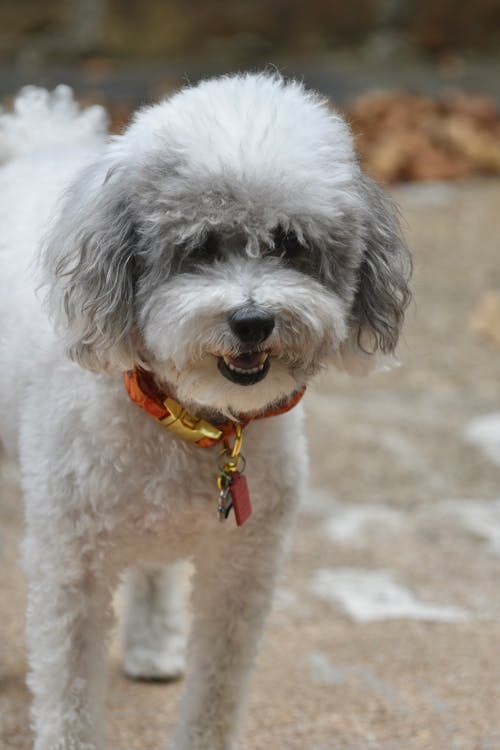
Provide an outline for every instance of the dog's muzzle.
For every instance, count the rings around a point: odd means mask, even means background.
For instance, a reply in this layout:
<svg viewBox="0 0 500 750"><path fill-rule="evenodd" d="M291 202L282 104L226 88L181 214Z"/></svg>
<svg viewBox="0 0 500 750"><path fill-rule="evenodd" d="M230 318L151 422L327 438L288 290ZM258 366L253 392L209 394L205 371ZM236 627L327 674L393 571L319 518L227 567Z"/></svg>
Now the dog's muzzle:
<svg viewBox="0 0 500 750"><path fill-rule="evenodd" d="M236 356L226 355L218 357L218 367L220 371L228 380L239 385L252 385L257 383L264 379L269 371L270 365L269 353L260 351L241 353Z"/></svg>
<svg viewBox="0 0 500 750"><path fill-rule="evenodd" d="M258 348L271 334L275 325L274 316L267 310L254 306L248 306L232 313L228 320L231 330L237 338L241 349L238 353L225 355L218 358L218 366L221 373L230 381L240 385L252 385L258 383L267 375L270 366L269 353Z"/></svg>

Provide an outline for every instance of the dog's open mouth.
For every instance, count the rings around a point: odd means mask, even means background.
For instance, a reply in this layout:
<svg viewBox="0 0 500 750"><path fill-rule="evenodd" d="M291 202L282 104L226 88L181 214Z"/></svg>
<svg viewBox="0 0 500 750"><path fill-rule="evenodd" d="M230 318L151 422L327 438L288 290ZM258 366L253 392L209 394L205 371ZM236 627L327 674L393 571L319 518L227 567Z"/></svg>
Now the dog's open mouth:
<svg viewBox="0 0 500 750"><path fill-rule="evenodd" d="M269 371L270 363L269 354L265 352L260 351L258 352L252 352L242 353L237 356L226 355L218 357L218 367L220 371L228 380L239 385L252 385L257 383L264 379Z"/></svg>

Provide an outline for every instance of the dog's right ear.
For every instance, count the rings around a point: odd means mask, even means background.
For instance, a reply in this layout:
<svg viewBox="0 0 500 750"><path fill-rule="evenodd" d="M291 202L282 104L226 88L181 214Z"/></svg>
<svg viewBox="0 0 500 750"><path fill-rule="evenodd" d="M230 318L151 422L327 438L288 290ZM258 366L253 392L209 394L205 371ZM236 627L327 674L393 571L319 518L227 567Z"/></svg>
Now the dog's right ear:
<svg viewBox="0 0 500 750"><path fill-rule="evenodd" d="M126 370L133 366L135 355L132 338L134 322L133 318L135 233L131 194L131 178L105 153L102 160L93 164L80 173L67 193L58 218L51 229L44 247L42 259L48 291L47 298L49 311L64 342L69 356L85 368L100 371L114 369Z"/></svg>
<svg viewBox="0 0 500 750"><path fill-rule="evenodd" d="M411 256L400 229L396 207L375 182L360 172L358 183L358 189L361 200L360 211L362 226L362 258L359 266L355 297L351 308L349 336L336 354L335 362L338 368L353 374L365 374L391 360L396 348L406 309L411 299L409 284L412 268Z"/></svg>

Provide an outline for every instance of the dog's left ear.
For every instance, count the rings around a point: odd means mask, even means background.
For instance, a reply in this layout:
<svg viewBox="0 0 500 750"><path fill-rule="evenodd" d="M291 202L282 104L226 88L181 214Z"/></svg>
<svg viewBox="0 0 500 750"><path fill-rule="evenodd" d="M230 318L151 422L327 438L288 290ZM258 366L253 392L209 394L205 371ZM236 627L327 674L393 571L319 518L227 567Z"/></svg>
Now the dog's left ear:
<svg viewBox="0 0 500 750"><path fill-rule="evenodd" d="M358 270L356 291L351 310L349 336L335 356L335 363L338 368L353 374L366 374L379 366L384 355L393 355L398 341L405 310L410 301L411 295L408 284L412 268L411 256L400 229L396 206L374 181L361 173L358 187L361 200L362 222L362 258Z"/></svg>
<svg viewBox="0 0 500 750"><path fill-rule="evenodd" d="M46 284L48 288L47 301L49 310L64 343L68 355L85 368L97 371L112 369L126 370L133 366L135 356L133 340L134 326L134 280L136 240L133 211L133 180L108 149L101 158L83 170L68 190L59 215L47 237L42 257Z"/></svg>

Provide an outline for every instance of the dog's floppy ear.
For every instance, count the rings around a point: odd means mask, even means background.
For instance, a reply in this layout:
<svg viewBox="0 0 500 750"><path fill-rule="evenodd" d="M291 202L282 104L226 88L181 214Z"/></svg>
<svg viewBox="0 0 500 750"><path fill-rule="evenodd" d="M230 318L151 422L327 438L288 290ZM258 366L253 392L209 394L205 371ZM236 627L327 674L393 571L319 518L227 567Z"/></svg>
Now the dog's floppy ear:
<svg viewBox="0 0 500 750"><path fill-rule="evenodd" d="M365 374L380 365L382 355L392 355L396 347L405 312L411 297L408 284L412 268L411 256L400 229L396 207L373 180L360 172L359 187L362 211L362 259L358 270L356 291L351 310L349 337L341 346L334 361L338 367L353 374Z"/></svg>
<svg viewBox="0 0 500 750"><path fill-rule="evenodd" d="M135 237L129 177L103 153L103 158L80 173L68 191L58 217L47 238L42 257L48 292L47 298L49 310L64 341L69 356L83 366L91 370L128 369L133 365L134 357L132 338L133 329L134 263Z"/></svg>

